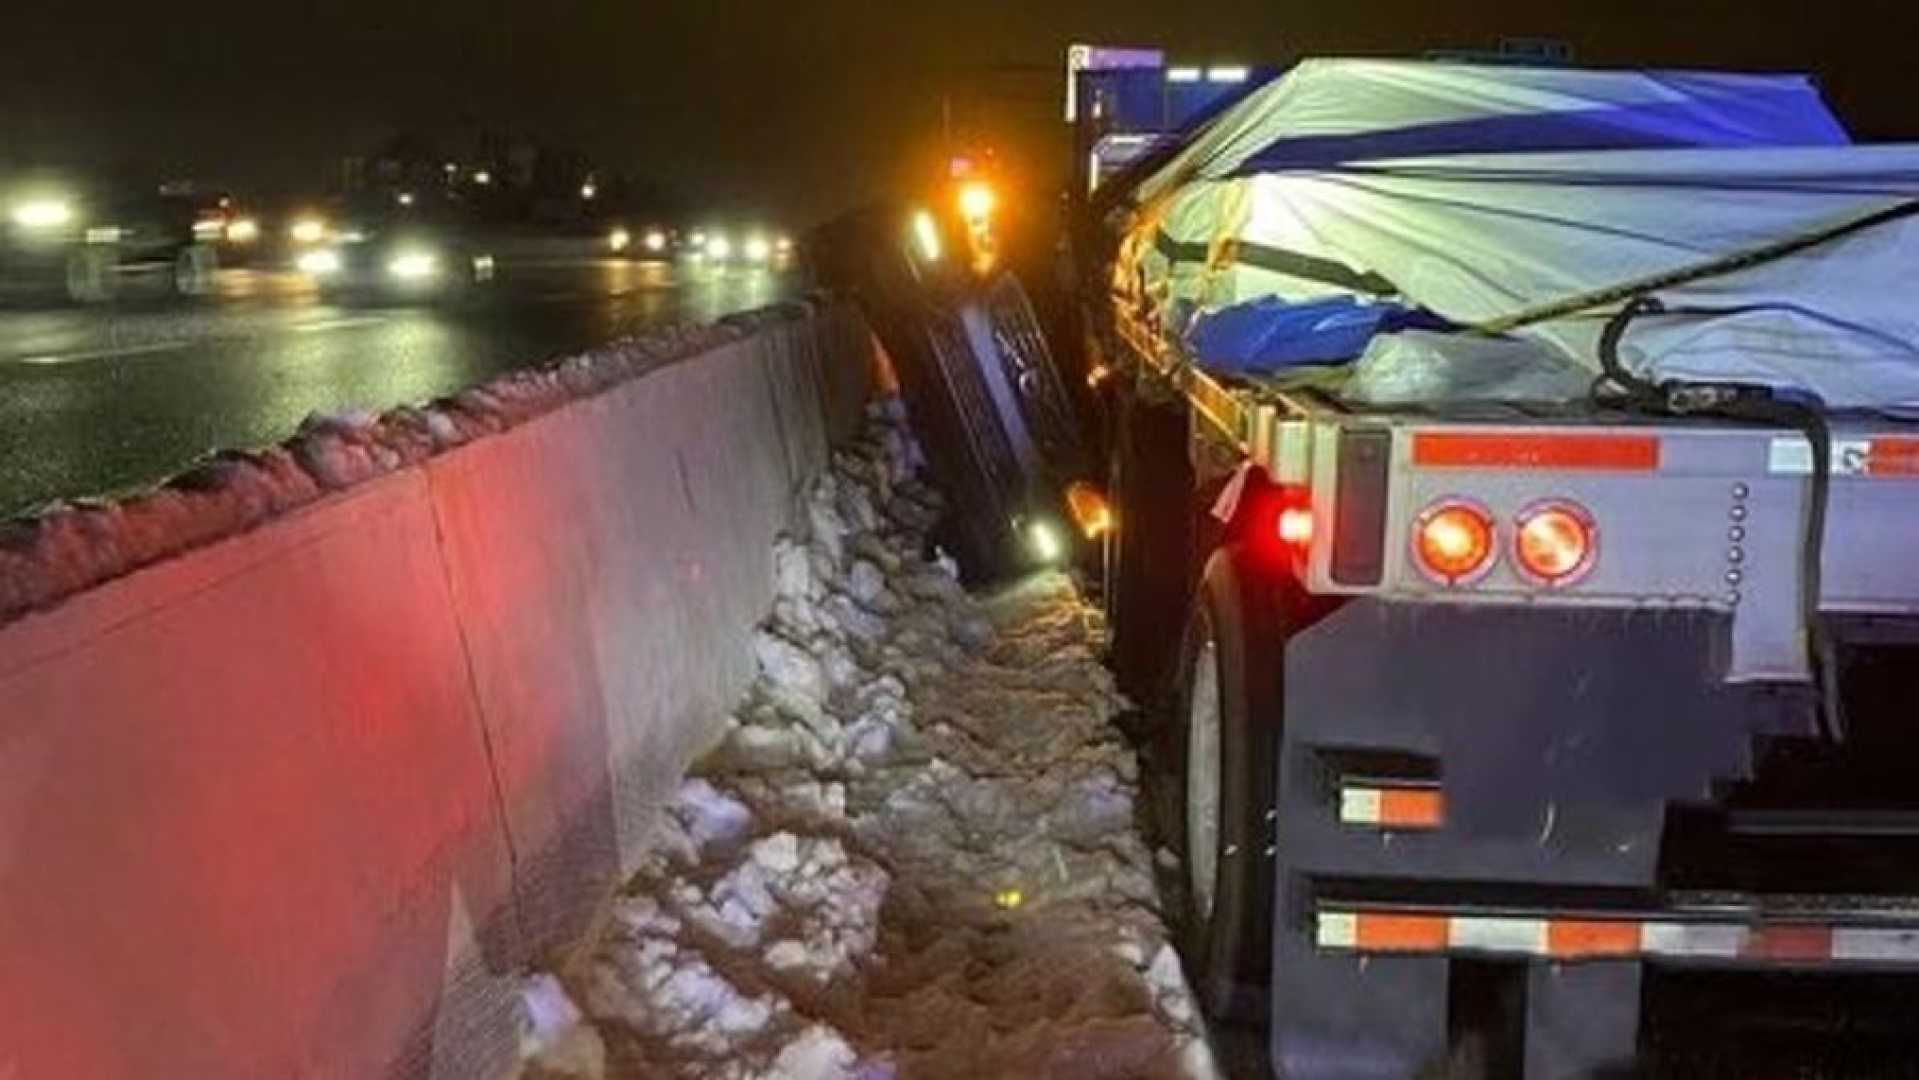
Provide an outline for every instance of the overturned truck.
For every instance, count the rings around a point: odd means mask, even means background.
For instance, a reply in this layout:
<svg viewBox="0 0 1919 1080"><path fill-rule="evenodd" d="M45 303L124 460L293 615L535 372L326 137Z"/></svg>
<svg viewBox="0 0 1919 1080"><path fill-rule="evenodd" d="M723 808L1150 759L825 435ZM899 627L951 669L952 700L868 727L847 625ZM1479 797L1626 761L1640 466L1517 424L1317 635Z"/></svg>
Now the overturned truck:
<svg viewBox="0 0 1919 1080"><path fill-rule="evenodd" d="M1791 77L1577 70L1384 61L1308 61L1207 104L1182 128L1171 104L1186 82L1130 53L1109 68L1076 53L1077 176L1070 244L1075 332L1053 336L1070 387L1096 386L1083 454L1022 473L1021 505L1077 510L1103 574L1113 663L1134 698L1163 706L1188 969L1214 1022L1256 1025L1283 1076L1410 1075L1463 1058L1530 1076L1582 1075L1657 1059L1664 1050L1641 1020L1649 980L1706 971L1731 980L1790 972L1904 973L1919 967L1919 806L1911 696L1919 673L1919 316L1919 147L1853 145L1808 80ZM899 351L977 321L981 290L896 276L878 307ZM1014 539L1038 509L970 524ZM915 407L950 409L924 381ZM977 366L1007 365L988 342Z"/></svg>

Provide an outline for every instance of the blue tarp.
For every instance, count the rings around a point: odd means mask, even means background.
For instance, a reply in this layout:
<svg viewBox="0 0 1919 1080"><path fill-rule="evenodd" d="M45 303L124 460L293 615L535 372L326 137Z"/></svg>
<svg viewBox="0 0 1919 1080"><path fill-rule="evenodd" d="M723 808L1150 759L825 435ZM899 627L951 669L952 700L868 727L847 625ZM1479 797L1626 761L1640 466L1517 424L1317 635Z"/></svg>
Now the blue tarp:
<svg viewBox="0 0 1919 1080"><path fill-rule="evenodd" d="M1375 334L1408 328L1443 329L1451 325L1432 315L1389 302L1369 302L1342 296L1293 304L1273 296L1203 314L1196 318L1186 333L1188 349L1210 369L1234 373L1272 371L1296 365L1347 361L1361 354Z"/></svg>

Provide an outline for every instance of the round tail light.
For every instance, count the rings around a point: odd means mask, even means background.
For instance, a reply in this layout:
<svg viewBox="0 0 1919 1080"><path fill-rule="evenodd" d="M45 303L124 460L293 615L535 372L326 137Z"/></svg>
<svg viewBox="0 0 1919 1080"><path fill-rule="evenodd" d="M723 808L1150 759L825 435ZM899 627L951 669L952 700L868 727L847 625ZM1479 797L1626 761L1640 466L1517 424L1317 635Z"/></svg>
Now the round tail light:
<svg viewBox="0 0 1919 1080"><path fill-rule="evenodd" d="M1551 587L1568 585L1580 579L1591 569L1596 557L1597 533L1591 514L1578 505L1563 501L1553 501L1535 505L1522 512L1517 519L1514 546L1515 561L1522 572L1536 583Z"/></svg>
<svg viewBox="0 0 1919 1080"><path fill-rule="evenodd" d="M1449 500L1432 505L1422 512L1415 524L1413 543L1415 556L1423 571L1434 580L1450 586L1464 584L1476 579L1491 567L1495 546L1495 528L1493 518L1482 506L1463 500Z"/></svg>

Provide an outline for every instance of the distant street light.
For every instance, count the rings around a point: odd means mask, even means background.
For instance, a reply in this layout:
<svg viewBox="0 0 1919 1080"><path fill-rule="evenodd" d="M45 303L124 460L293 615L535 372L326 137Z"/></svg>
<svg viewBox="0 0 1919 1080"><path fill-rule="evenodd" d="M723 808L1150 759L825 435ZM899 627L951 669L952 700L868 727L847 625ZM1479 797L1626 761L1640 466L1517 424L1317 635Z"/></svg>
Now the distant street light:
<svg viewBox="0 0 1919 1080"><path fill-rule="evenodd" d="M493 177L490 171L482 169L475 172L473 176L473 180L476 185L483 186L489 186L492 182Z"/></svg>
<svg viewBox="0 0 1919 1080"><path fill-rule="evenodd" d="M415 201L415 197L412 192L402 191L396 195L396 200L401 207L410 207L414 205Z"/></svg>
<svg viewBox="0 0 1919 1080"><path fill-rule="evenodd" d="M583 200L591 201L596 198L598 191L596 184L589 180L580 187L580 195Z"/></svg>

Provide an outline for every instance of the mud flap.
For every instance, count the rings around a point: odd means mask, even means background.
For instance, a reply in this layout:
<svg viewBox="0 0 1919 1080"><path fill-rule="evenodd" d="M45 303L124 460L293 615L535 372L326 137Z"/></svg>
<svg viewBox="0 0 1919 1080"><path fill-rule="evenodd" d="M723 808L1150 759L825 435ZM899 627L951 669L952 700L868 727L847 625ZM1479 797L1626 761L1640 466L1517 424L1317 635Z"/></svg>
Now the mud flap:
<svg viewBox="0 0 1919 1080"><path fill-rule="evenodd" d="M1448 964L1444 958L1361 958L1320 953L1305 932L1284 928L1275 947L1271 1051L1276 1073L1292 1080L1397 1080L1422 1075L1444 1075L1448 1048Z"/></svg>
<svg viewBox="0 0 1919 1080"><path fill-rule="evenodd" d="M1641 999L1642 966L1637 963L1533 964L1528 968L1525 1050L1526 1080L1584 1080L1634 1075Z"/></svg>

